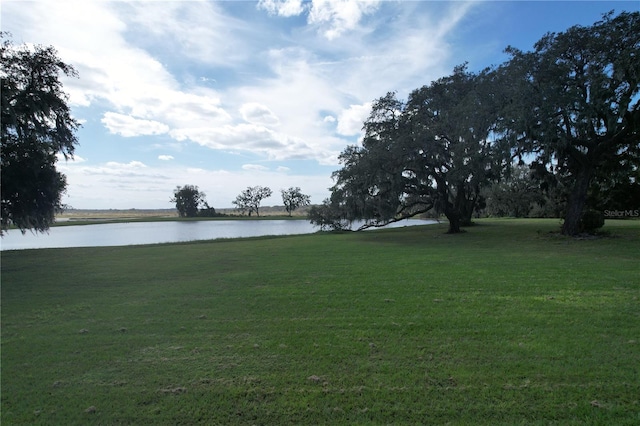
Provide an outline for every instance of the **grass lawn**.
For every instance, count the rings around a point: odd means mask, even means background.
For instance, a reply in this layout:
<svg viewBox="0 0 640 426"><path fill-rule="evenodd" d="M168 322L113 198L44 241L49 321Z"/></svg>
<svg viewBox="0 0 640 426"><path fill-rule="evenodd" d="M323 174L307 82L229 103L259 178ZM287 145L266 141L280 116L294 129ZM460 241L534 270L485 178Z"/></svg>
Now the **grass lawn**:
<svg viewBox="0 0 640 426"><path fill-rule="evenodd" d="M308 235L149 246L12 251L2 253L1 420L3 425L140 424L506 424L567 424L640 425L640 221L608 221L609 238L573 240L549 232L559 229L558 220L482 220L462 235L446 235L446 224L353 233Z"/></svg>

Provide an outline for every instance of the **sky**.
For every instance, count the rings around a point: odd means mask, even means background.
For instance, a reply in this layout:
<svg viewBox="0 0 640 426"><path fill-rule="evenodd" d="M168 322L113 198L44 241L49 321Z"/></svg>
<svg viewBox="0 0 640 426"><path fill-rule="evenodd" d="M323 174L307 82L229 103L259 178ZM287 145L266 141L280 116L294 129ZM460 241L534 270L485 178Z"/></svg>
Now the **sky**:
<svg viewBox="0 0 640 426"><path fill-rule="evenodd" d="M592 25L606 12L639 11L640 1L365 1L343 0L178 1L2 0L0 7L1 30L11 32L14 44L54 45L60 58L77 69L79 78L61 78L74 117L82 124L73 161L60 160L56 167L67 176L68 188L62 202L75 209L163 209L175 207L170 201L176 186L197 185L213 208L230 208L237 195L249 186L268 186L274 194L262 202L263 206L283 205L280 190L298 186L317 205L330 195L331 173L340 168L338 156L348 145L357 144L372 101L394 90L402 100L413 90L451 73L455 66L466 62L472 72L507 61L504 48L510 45L526 51L547 32L561 32L574 25Z"/></svg>

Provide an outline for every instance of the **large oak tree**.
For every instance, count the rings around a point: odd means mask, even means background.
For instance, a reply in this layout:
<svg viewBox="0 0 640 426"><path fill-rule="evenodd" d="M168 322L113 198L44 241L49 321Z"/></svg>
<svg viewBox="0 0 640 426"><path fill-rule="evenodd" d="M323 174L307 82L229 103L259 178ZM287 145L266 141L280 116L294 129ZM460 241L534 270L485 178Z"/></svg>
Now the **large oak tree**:
<svg viewBox="0 0 640 426"><path fill-rule="evenodd" d="M569 177L570 189L562 231L565 235L575 235L582 231L581 220L585 209L589 187L595 179L607 180L601 172L625 162L631 151L637 150L640 139L640 14L625 12L614 17L612 13L606 14L602 20L589 27L575 26L561 33L549 33L537 42L533 51L525 52L512 48L507 49L513 58L500 69L513 93L511 100L507 105L504 123L508 128L520 153L534 154L536 164L545 166L550 172Z"/></svg>
<svg viewBox="0 0 640 426"><path fill-rule="evenodd" d="M465 66L460 66L450 75L412 92L407 102L398 101L394 93L390 93L374 102L371 114L364 124L365 135L361 146L349 146L340 157L343 168L334 173L335 185L332 189L331 202L337 206L346 220L363 219L366 226L378 226L432 210L445 215L449 221L449 233L459 233L461 226L469 224L480 197L480 189L493 179L506 162L491 136L496 122L497 88L493 80L494 75L488 70L478 74L468 72Z"/></svg>
<svg viewBox="0 0 640 426"><path fill-rule="evenodd" d="M174 195L170 201L176 204L176 208L180 217L197 217L201 206L209 209L208 205L205 198L206 194L200 191L198 187L193 185L184 185L183 187L177 186L174 191Z"/></svg>

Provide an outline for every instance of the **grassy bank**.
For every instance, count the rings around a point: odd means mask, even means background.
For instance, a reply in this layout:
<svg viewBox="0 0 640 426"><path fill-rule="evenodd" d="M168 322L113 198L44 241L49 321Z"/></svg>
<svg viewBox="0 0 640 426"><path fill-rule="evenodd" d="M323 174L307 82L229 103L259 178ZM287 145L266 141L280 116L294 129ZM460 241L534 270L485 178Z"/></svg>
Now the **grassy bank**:
<svg viewBox="0 0 640 426"><path fill-rule="evenodd" d="M306 216L298 215L289 216L285 214L279 215L274 214L257 216L248 216L237 214L228 214L212 217L179 217L177 214L164 216L150 214L146 215L130 216L120 213L115 213L111 214L82 215L66 216L62 215L58 217L52 227L65 226L93 225L98 224L126 223L139 222L169 222L178 221L183 222L206 221L253 220L308 220Z"/></svg>
<svg viewBox="0 0 640 426"><path fill-rule="evenodd" d="M221 221L238 220L245 221L249 220L253 221L258 220L309 220L303 216L290 216L284 215L280 216L274 215L255 217L236 215L226 215L228 216L205 217L186 217L170 216L166 217L158 216L130 217L109 217L77 218L70 219L60 218L51 227L66 226L75 226L120 223L145 222L172 222L177 221L184 222L207 221Z"/></svg>
<svg viewBox="0 0 640 426"><path fill-rule="evenodd" d="M305 206L294 211L290 217L283 206L266 206L261 209L260 216L247 216L234 209L218 209L217 212L222 216L187 218L179 217L177 210L173 209L159 209L141 210L137 209L121 210L92 210L72 209L66 210L56 216L56 222L52 226L62 226L92 224L140 222L185 221L210 220L255 220L290 219L306 219L309 207Z"/></svg>
<svg viewBox="0 0 640 426"><path fill-rule="evenodd" d="M463 235L445 235L446 224L357 233L330 234L134 247L2 252L2 424L629 424L640 424L640 221L608 222L609 238L578 240L557 236L558 220L484 220Z"/></svg>

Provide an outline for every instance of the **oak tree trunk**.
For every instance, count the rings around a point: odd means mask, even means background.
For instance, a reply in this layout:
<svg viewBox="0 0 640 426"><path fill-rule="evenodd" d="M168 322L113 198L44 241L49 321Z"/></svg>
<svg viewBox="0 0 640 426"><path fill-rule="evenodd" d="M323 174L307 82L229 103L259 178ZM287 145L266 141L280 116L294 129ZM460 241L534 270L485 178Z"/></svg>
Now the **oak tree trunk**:
<svg viewBox="0 0 640 426"><path fill-rule="evenodd" d="M447 203L447 205L444 210L444 213L447 218L449 222L449 228L447 233L452 234L461 232L461 216L459 212L451 203Z"/></svg>
<svg viewBox="0 0 640 426"><path fill-rule="evenodd" d="M592 170L585 167L578 171L574 187L569 197L567 208L563 225L561 231L563 235L574 236L578 234L582 231L582 220L583 212L586 202L588 189L592 176Z"/></svg>

